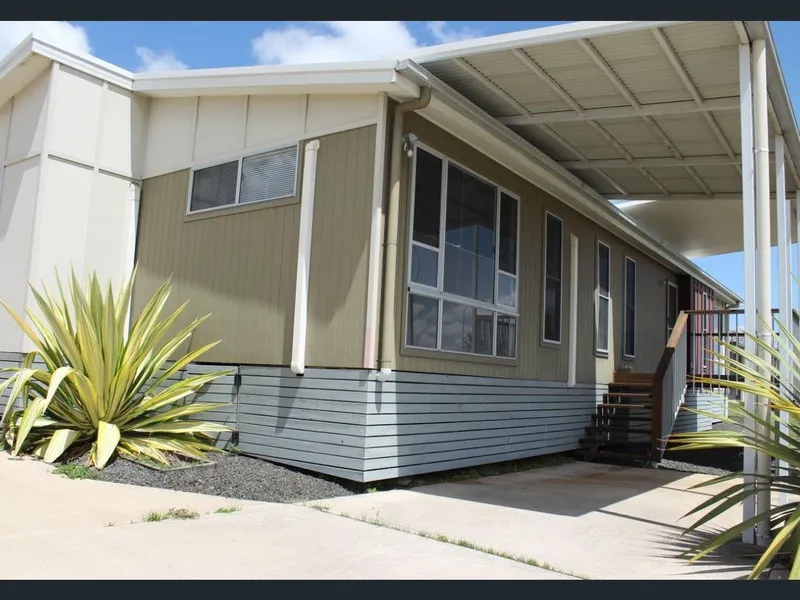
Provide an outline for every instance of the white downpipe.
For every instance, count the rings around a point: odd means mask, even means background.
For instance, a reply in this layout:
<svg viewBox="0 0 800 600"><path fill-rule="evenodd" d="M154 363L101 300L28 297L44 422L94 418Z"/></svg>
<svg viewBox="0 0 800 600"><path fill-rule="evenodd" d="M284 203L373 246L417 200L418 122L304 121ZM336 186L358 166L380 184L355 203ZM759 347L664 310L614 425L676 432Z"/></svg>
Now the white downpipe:
<svg viewBox="0 0 800 600"><path fill-rule="evenodd" d="M755 186L753 139L753 114L751 52L749 44L739 45L739 73L741 113L741 139L743 206L742 221L743 225L744 275L744 329L749 333L754 333L757 328L755 278ZM756 460L755 451L750 448L744 448L743 470L746 483L752 484L755 479L751 476L755 471ZM756 513L755 496L750 496L743 502L743 520L752 519ZM747 411L753 413L755 409L755 398L752 393L742 394L742 400ZM755 543L755 530L751 527L742 533L742 542L751 544ZM756 345L752 339L745 338L745 350L753 355ZM745 425L752 429L755 421L748 417Z"/></svg>
<svg viewBox="0 0 800 600"><path fill-rule="evenodd" d="M132 204L128 237L128 255L126 259L126 266L127 272L124 277L130 277L136 264L136 244L138 229L138 220L140 204L141 184L137 181L131 181L129 189L129 200ZM132 299L129 300L128 317L124 326L124 336L127 338L130 328L132 317L132 310L133 306Z"/></svg>
<svg viewBox="0 0 800 600"><path fill-rule="evenodd" d="M754 128L756 179L756 237L757 313L759 317L758 335L762 343L771 344L772 329L771 324L771 241L769 159L768 105L766 48L765 40L759 39L752 41L753 65ZM762 514L770 508L771 502L769 489L758 484L756 498L757 512ZM762 477L769 476L771 464L770 456L759 451L756 456L756 473ZM756 530L756 544L767 545L770 536L768 519L765 518L758 522ZM765 422L769 417L769 409L765 397L756 397L756 415ZM761 439L769 438L767 427L757 424L756 435ZM763 359L769 360L768 354L762 349L759 354Z"/></svg>
<svg viewBox="0 0 800 600"><path fill-rule="evenodd" d="M568 374L568 387L573 387L576 385L577 371L577 352L578 348L577 344L578 294L578 280L579 276L578 271L578 251L579 241L576 235L570 233L570 302L569 325Z"/></svg>
<svg viewBox="0 0 800 600"><path fill-rule="evenodd" d="M792 330L790 272L791 255L790 251L791 235L790 229L791 221L791 211L786 195L786 176L784 139L782 135L775 135L775 144L776 196L778 239L779 318L782 325L790 331ZM783 382L788 382L792 376L789 366L789 351L781 347L780 351L781 355L780 377ZM788 476L788 464L782 460L778 462L779 475ZM781 503L788 501L785 492L780 492ZM780 428L783 433L788 433L788 427L781 423ZM788 419L788 413L781 412L781 420Z"/></svg>
<svg viewBox="0 0 800 600"><path fill-rule="evenodd" d="M303 375L305 370L305 357L307 334L307 316L309 273L312 233L316 175L317 157L320 144L318 140L312 140L305 145L302 182L296 284L291 367L292 372L298 375Z"/></svg>

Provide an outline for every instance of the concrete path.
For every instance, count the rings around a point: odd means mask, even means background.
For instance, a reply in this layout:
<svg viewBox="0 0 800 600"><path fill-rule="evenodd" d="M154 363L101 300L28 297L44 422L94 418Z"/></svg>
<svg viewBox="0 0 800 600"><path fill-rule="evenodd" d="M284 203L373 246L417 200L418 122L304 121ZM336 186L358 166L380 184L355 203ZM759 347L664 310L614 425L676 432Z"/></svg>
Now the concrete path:
<svg viewBox="0 0 800 600"><path fill-rule="evenodd" d="M692 578L731 579L746 576L753 560L744 556L744 548L739 544L707 560L691 565L674 557L689 547L680 532L694 520L680 520L684 514L718 491L720 487L689 490L691 486L711 477L658 470L638 469L577 462L560 466L457 483L450 483L326 500L331 512L376 519L388 525L443 535L516 555L524 555L566 571L598 579L649 579ZM712 522L714 528L733 525L741 514L741 505Z"/></svg>
<svg viewBox="0 0 800 600"><path fill-rule="evenodd" d="M0 579L20 578L131 579L258 579L271 578L310 579L562 579L566 576L506 559L313 510L303 506L247 502L172 491L85 480L70 480L50 473L50 466L29 460L12 460L0 453ZM198 520L129 524L142 518L146 511L188 507L203 514ZM243 510L229 514L209 514L221 506L240 505Z"/></svg>

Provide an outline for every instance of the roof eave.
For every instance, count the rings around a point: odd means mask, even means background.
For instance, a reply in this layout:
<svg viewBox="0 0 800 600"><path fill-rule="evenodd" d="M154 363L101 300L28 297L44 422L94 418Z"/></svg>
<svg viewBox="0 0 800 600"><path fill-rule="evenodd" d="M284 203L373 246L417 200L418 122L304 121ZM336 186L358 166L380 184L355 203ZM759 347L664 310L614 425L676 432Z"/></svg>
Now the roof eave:
<svg viewBox="0 0 800 600"><path fill-rule="evenodd" d="M288 66L254 67L242 67L227 69L208 69L166 73L144 73L135 75L133 83L133 91L156 97L261 93L279 94L296 93L374 93L385 92L396 99L403 100L418 97L419 87L395 70L395 61Z"/></svg>
<svg viewBox="0 0 800 600"><path fill-rule="evenodd" d="M398 61L397 70L408 75L411 80L420 85L430 86L439 97L463 115L479 124L488 131L500 138L509 146L524 154L540 167L539 172L562 191L562 199L569 198L575 201L586 214L621 231L663 262L680 271L691 275L719 292L723 300L730 304L740 304L743 300L720 282L701 269L689 259L637 223L587 184L565 169L554 160L479 108L412 60Z"/></svg>
<svg viewBox="0 0 800 600"><path fill-rule="evenodd" d="M594 38L602 36L655 27L664 27L688 21L582 21L566 24L461 41L413 50L404 54L406 58L418 63L422 61L428 62L513 49L580 39L590 37Z"/></svg>

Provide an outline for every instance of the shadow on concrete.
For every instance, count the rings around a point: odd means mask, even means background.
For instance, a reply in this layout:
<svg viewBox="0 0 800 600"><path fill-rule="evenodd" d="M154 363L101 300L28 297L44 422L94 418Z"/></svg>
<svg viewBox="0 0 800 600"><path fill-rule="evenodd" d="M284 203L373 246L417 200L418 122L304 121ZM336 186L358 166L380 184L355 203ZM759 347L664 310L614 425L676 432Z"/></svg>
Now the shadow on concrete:
<svg viewBox="0 0 800 600"><path fill-rule="evenodd" d="M689 475L673 471L624 467L576 462L560 466L458 482L418 487L413 490L418 493L557 515L576 517L599 511L607 507L659 488L667 487ZM670 526L667 522L659 525ZM698 498L698 505L703 499Z"/></svg>
<svg viewBox="0 0 800 600"><path fill-rule="evenodd" d="M757 561L760 555L756 547L738 541L727 543L715 551L706 555L691 564L698 575L715 573L740 572L744 569L750 569ZM652 556L659 557L667 557L688 562L694 549L701 544L709 540L715 535L721 533L722 529L709 527L707 531L694 531L682 535L666 536L653 541L654 552ZM734 579L745 579L747 575L740 575Z"/></svg>

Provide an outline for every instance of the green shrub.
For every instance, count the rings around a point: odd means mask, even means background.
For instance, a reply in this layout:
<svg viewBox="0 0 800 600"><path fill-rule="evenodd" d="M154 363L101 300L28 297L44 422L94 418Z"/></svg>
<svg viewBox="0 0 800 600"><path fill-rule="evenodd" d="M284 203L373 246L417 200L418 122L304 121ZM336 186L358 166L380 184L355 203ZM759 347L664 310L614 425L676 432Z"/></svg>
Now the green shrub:
<svg viewBox="0 0 800 600"><path fill-rule="evenodd" d="M31 288L41 315L25 308L32 327L6 304L2 304L37 348L25 357L23 366L1 369L13 373L0 387L0 394L10 387L10 397L0 421L2 435L14 455L29 452L49 462L55 461L69 449L89 451L89 463L101 470L116 453L134 459L148 459L167 465L169 453L202 460L202 452L217 451L210 434L231 431L226 425L188 420L184 418L227 404L195 403L176 404L212 381L230 372L220 371L192 375L159 390L169 379L218 343L211 343L182 356L167 366L173 355L207 317L196 319L170 338L167 334L185 307L186 302L164 319L159 319L171 290L169 279L156 291L128 332L126 328L136 270L115 295L109 283L104 296L97 276L92 274L84 291L73 272L65 293L61 280L57 278L58 294L54 298L45 287L41 293ZM41 369L32 366L37 357L45 364ZM16 400L22 398L23 409L15 409Z"/></svg>
<svg viewBox="0 0 800 600"><path fill-rule="evenodd" d="M693 487L698 488L723 483L733 484L693 509L688 515L711 509L687 529L686 533L693 531L727 510L736 506L766 487L772 493L786 492L787 501L764 510L758 506L759 514L723 531L689 551L690 560L694 561L737 538L747 529L764 520L769 522L772 540L751 572L749 579L756 579L777 556L782 555L791 563L789 579L800 579L800 553L798 547L800 540L800 391L793 380L800 380L800 342L781 325L781 334L775 337L779 347L788 353L789 381L780 382L780 367L785 361L780 351L752 335L746 335L764 350L764 359L724 342L720 342L726 353L712 352L716 362L730 373L740 375L741 381L698 378L698 381L753 394L769 404L768 420L763 420L746 409L741 401L729 399L729 414L722 422L739 424L744 431L710 431L674 434L671 438L674 450L688 450L733 447L749 448L787 463L788 474L772 473L768 476L752 474L753 482L744 482L740 473L718 477ZM718 415L695 409L688 409L695 413L719 419ZM761 436L757 430L759 424L767 428L768 437ZM741 425L751 418L754 425Z"/></svg>

